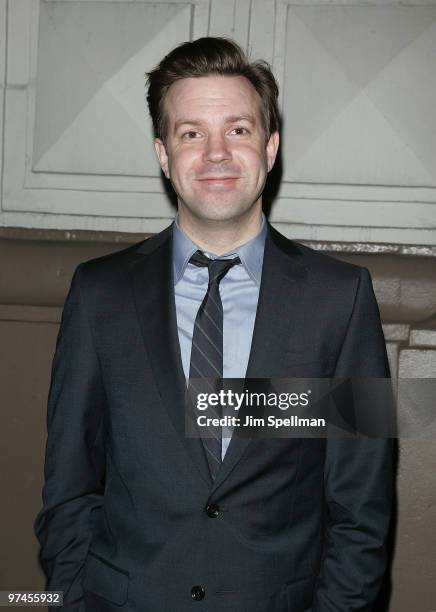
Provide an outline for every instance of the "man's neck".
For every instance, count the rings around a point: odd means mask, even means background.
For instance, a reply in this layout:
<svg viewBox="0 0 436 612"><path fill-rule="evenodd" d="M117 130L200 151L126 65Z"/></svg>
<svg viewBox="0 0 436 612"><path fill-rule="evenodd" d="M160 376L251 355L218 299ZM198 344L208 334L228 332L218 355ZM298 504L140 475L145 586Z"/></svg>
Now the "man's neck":
<svg viewBox="0 0 436 612"><path fill-rule="evenodd" d="M178 222L180 227L189 238L204 251L219 255L230 252L249 241L257 235L262 225L262 213L261 208L249 215L245 215L239 218L226 221L217 221L203 220L187 215L183 211L179 209Z"/></svg>

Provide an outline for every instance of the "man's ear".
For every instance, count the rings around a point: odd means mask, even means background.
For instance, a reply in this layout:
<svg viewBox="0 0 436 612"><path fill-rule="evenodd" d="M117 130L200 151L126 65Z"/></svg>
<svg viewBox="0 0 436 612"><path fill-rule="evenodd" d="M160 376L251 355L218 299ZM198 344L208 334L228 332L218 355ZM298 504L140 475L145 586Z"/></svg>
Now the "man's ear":
<svg viewBox="0 0 436 612"><path fill-rule="evenodd" d="M155 151L162 170L168 180L170 178L169 174L168 163L168 157L165 146L161 139L155 137L154 144Z"/></svg>
<svg viewBox="0 0 436 612"><path fill-rule="evenodd" d="M277 130L271 134L266 146L267 160L267 164L268 172L273 168L277 154L279 145L279 134Z"/></svg>

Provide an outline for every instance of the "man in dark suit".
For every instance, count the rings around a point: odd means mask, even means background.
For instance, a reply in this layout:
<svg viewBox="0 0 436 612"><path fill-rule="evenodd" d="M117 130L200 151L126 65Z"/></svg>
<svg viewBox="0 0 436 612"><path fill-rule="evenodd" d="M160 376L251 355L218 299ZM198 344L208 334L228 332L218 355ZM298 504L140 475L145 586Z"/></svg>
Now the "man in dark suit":
<svg viewBox="0 0 436 612"><path fill-rule="evenodd" d="M279 143L276 82L266 64L250 62L232 41L207 37L177 47L149 75L148 101L156 135L155 148L162 169L177 193L178 211L175 222L161 233L117 253L83 263L76 269L64 310L54 359L48 409L48 436L42 509L35 522L48 589L64 591L64 609L73 612L196 612L359 612L371 610L384 574L391 501L391 445L388 439L361 437L269 439L219 435L202 439L185 436L185 390L196 379L220 378L389 377L389 372L378 310L368 270L332 259L285 238L269 225L262 214L262 193L268 171L273 167Z"/></svg>

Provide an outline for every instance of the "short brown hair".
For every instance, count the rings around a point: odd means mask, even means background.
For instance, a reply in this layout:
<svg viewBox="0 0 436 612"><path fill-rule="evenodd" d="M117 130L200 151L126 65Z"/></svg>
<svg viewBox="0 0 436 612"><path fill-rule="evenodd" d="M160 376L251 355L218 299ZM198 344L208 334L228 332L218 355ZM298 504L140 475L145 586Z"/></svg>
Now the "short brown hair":
<svg viewBox="0 0 436 612"><path fill-rule="evenodd" d="M203 37L191 42L182 43L165 56L159 64L150 72L146 73L148 89L147 99L149 110L152 120L155 137L165 141L167 127L164 109L164 101L170 86L178 80L191 77L199 77L211 75L236 76L243 76L247 78L256 90L260 97L264 128L267 140L271 134L279 129L278 92L278 86L268 63L262 60L251 62L238 44L228 38L220 37Z"/></svg>

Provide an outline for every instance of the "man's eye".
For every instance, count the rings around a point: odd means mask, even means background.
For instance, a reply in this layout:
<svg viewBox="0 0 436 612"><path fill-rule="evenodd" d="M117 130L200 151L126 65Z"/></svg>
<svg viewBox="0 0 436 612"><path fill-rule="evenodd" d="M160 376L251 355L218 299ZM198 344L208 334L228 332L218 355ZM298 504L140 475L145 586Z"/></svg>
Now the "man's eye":
<svg viewBox="0 0 436 612"><path fill-rule="evenodd" d="M182 134L182 138L187 139L194 139L198 137L199 133L195 131L190 130Z"/></svg>
<svg viewBox="0 0 436 612"><path fill-rule="evenodd" d="M231 131L237 135L245 135L249 133L248 129L244 127L236 127Z"/></svg>

